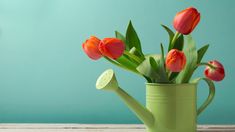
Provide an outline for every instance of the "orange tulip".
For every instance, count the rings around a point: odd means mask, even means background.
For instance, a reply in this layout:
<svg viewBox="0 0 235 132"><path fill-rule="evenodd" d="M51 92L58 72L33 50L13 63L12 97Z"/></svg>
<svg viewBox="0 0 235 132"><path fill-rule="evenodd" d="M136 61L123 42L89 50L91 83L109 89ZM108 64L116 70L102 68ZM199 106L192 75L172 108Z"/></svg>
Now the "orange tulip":
<svg viewBox="0 0 235 132"><path fill-rule="evenodd" d="M211 68L212 67L207 66L204 71L205 76L210 79L216 81L220 81L224 79L225 75L225 73L223 65L219 62L215 60L207 62L216 68L215 69Z"/></svg>
<svg viewBox="0 0 235 132"><path fill-rule="evenodd" d="M180 72L184 67L186 63L186 58L183 52L176 49L173 49L169 51L167 55L165 63L166 63L166 66L170 71L175 72Z"/></svg>
<svg viewBox="0 0 235 132"><path fill-rule="evenodd" d="M174 17L173 25L176 30L177 31L182 34L186 35L191 33L199 22L200 20L200 13L197 11L198 10L192 7L191 7L189 8L188 8L176 14L175 19Z"/></svg>
<svg viewBox="0 0 235 132"><path fill-rule="evenodd" d="M99 49L100 51L103 55L113 59L115 59L119 58L123 54L125 47L124 43L119 39L115 38L105 38L102 40L101 41L99 45Z"/></svg>
<svg viewBox="0 0 235 132"><path fill-rule="evenodd" d="M99 42L100 44L100 39L96 38L98 37L92 36L90 38L85 41L82 45L82 47L84 51L88 56L90 58L94 60L96 60L102 57L102 55L98 48Z"/></svg>

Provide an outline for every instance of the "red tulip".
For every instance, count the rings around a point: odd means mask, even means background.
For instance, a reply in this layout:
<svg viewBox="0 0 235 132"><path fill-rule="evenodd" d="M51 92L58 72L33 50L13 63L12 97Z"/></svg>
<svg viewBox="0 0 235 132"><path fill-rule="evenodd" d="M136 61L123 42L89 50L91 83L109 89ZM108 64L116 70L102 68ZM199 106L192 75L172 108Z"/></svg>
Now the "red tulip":
<svg viewBox="0 0 235 132"><path fill-rule="evenodd" d="M119 39L115 38L105 38L100 42L99 47L100 52L103 54L103 55L113 59L115 59L119 58L123 54L125 47L124 43Z"/></svg>
<svg viewBox="0 0 235 132"><path fill-rule="evenodd" d="M88 56L89 57L94 60L96 60L102 57L102 55L98 48L99 42L100 44L100 39L96 38L98 37L92 36L90 38L85 41L82 45L82 47L84 51Z"/></svg>
<svg viewBox="0 0 235 132"><path fill-rule="evenodd" d="M197 11L198 10L192 7L191 7L189 8L188 8L176 14L175 19L174 17L173 25L176 30L180 33L186 35L191 33L199 22L200 20L200 13Z"/></svg>
<svg viewBox="0 0 235 132"><path fill-rule="evenodd" d="M165 60L166 66L170 71L175 72L180 72L184 67L186 63L186 58L183 52L176 49L173 49L169 51L166 57L166 62Z"/></svg>
<svg viewBox="0 0 235 132"><path fill-rule="evenodd" d="M208 66L207 66L204 71L205 76L210 79L216 81L220 81L224 79L225 75L225 73L223 65L219 62L215 60L207 62L216 68L212 68Z"/></svg>

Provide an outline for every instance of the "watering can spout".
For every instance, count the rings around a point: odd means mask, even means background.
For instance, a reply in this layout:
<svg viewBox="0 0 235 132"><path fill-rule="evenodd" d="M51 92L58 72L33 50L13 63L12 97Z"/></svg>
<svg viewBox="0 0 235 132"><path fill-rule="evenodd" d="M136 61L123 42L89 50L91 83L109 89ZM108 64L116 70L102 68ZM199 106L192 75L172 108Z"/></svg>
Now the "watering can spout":
<svg viewBox="0 0 235 132"><path fill-rule="evenodd" d="M119 86L117 81L113 70L111 69L107 69L109 70L104 71L97 80L96 84L96 88L100 90L107 90L115 92L125 103L137 116L143 123L149 127L151 127L154 123L155 120L151 112L142 105L127 93L122 89Z"/></svg>

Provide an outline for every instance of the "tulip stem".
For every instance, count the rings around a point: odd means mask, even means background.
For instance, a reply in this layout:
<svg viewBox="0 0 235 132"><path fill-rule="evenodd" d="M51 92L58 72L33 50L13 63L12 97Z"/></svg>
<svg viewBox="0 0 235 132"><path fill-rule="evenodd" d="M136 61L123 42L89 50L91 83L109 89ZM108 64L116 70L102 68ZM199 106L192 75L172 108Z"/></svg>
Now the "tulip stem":
<svg viewBox="0 0 235 132"><path fill-rule="evenodd" d="M216 69L216 67L210 64L205 62L202 62L198 64L197 67L200 66L204 66L202 65L207 66L208 66L213 69Z"/></svg>
<svg viewBox="0 0 235 132"><path fill-rule="evenodd" d="M138 57L136 55L132 54L127 51L124 51L124 54L136 61L138 64L142 63L142 60Z"/></svg>
<svg viewBox="0 0 235 132"><path fill-rule="evenodd" d="M169 50L171 50L174 46L174 45L180 34L180 33L176 31L176 32L171 42L171 46Z"/></svg>

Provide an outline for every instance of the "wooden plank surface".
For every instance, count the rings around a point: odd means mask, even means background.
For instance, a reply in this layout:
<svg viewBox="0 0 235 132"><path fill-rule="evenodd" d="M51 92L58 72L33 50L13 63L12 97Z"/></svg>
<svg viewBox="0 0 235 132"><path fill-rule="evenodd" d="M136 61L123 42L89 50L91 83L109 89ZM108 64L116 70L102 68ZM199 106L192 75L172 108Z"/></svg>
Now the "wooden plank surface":
<svg viewBox="0 0 235 132"><path fill-rule="evenodd" d="M145 132L145 130L143 125L135 124L0 124L0 132ZM198 128L198 132L235 132L235 125L199 125Z"/></svg>

